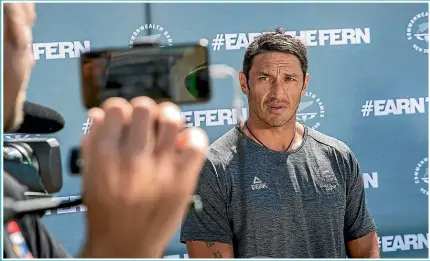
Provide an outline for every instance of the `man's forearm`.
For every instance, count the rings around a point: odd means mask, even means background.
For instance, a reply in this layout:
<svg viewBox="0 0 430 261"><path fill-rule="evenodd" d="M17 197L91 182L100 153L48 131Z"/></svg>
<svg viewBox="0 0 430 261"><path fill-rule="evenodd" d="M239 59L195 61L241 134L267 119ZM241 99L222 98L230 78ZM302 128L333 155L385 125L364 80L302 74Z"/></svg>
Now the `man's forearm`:
<svg viewBox="0 0 430 261"><path fill-rule="evenodd" d="M349 257L352 258L367 258L376 259L380 258L380 253L378 248L376 249L371 248L373 249L366 251L362 251L358 253L356 252L358 251L350 251L353 253L350 253Z"/></svg>
<svg viewBox="0 0 430 261"><path fill-rule="evenodd" d="M380 258L380 254L379 247L377 250L371 251L369 253L368 257L365 258Z"/></svg>
<svg viewBox="0 0 430 261"><path fill-rule="evenodd" d="M224 243L215 242L195 241L186 241L188 253L190 258L234 258L234 253L232 245Z"/></svg>
<svg viewBox="0 0 430 261"><path fill-rule="evenodd" d="M380 258L380 253L378 241L376 232L373 232L361 238L347 242L348 253L349 258Z"/></svg>

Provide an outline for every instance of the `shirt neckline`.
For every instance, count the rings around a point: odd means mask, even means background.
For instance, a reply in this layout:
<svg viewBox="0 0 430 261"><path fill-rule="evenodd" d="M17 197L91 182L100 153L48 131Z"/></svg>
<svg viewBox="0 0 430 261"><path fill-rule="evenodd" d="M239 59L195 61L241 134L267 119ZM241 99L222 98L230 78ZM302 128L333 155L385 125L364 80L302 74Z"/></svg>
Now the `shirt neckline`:
<svg viewBox="0 0 430 261"><path fill-rule="evenodd" d="M285 155L290 155L295 153L299 151L305 144L307 140L309 129L308 131L308 126L301 124L304 128L304 132L302 141L300 145L296 148L287 152L283 151L284 152L272 150L258 143L246 135L239 125L236 125L235 129L239 132L240 136L245 138L245 140L255 147L256 147L270 153Z"/></svg>

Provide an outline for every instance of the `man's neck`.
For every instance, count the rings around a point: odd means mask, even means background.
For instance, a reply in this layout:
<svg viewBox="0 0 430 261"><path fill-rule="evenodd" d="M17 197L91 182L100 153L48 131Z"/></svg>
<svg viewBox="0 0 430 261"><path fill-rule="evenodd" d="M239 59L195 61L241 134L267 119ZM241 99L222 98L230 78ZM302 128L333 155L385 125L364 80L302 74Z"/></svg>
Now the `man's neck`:
<svg viewBox="0 0 430 261"><path fill-rule="evenodd" d="M254 117L250 117L247 122L247 126L243 126L242 128L245 133L248 137L252 139L256 142L272 150L277 151L285 151L288 149L289 151L296 148L301 144L303 136L304 130L303 126L296 123L296 119L295 114L288 123L283 126L279 127L272 127Z"/></svg>

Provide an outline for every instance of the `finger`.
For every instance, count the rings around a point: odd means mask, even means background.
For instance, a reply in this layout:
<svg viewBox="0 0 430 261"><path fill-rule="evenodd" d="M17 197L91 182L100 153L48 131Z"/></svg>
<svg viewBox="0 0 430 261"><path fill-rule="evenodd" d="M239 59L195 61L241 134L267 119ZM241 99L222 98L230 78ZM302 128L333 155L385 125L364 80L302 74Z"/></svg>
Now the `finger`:
<svg viewBox="0 0 430 261"><path fill-rule="evenodd" d="M82 155L85 157L88 155L89 149L93 147L91 144L97 134L96 134L102 124L104 120L105 114L103 110L99 108L93 108L88 111L88 116L91 120L91 125L89 133L85 135L82 139L81 146Z"/></svg>
<svg viewBox="0 0 430 261"><path fill-rule="evenodd" d="M133 110L131 118L131 123L129 129L129 135L127 141L126 152L131 161L134 159L138 161L143 160L150 155L152 155L155 144L155 125L156 123L155 119L158 113L158 108L155 102L151 99L147 97L138 97L131 100Z"/></svg>
<svg viewBox="0 0 430 261"><path fill-rule="evenodd" d="M94 141L93 145L98 148L103 155L111 157L117 157L120 151L120 144L123 130L125 126L129 124L131 116L132 111L132 107L125 99L114 97L107 100L102 104L102 108L105 112L105 118L102 124L97 131Z"/></svg>
<svg viewBox="0 0 430 261"><path fill-rule="evenodd" d="M176 176L178 184L182 184L184 190L190 193L194 191L200 172L206 159L208 147L209 142L206 134L203 129L197 128L188 128L181 133L177 144L177 148L179 152L178 157L177 167L178 173Z"/></svg>
<svg viewBox="0 0 430 261"><path fill-rule="evenodd" d="M93 145L94 141L97 136L104 121L105 116L105 112L100 108L91 108L88 112L88 116L91 120L91 128L89 133L82 138L81 149L80 153L83 160L83 168L81 174L83 181L83 186L82 191L85 204L87 199L87 188L92 188L91 190L94 194L94 183L97 183L100 188L100 183L101 179L96 175L100 173L100 169L94 171L94 168L98 168L98 163L96 158L97 156L96 146Z"/></svg>
<svg viewBox="0 0 430 261"><path fill-rule="evenodd" d="M84 180L88 180L87 173L95 173L91 170L92 166L89 164L98 164L95 162L94 156L98 152L94 150L96 148L93 144L94 138L97 137L97 133L102 125L104 120L105 114L103 110L99 108L92 108L88 113L88 117L92 120L91 131L82 138L80 154L81 154L81 159L83 159L83 168L81 174ZM92 175L94 174L89 174Z"/></svg>
<svg viewBox="0 0 430 261"><path fill-rule="evenodd" d="M180 112L180 108L176 105L170 102L164 102L159 105L159 110L158 125L156 137L156 143L154 151L155 157L167 157L171 158L174 154L179 131L183 128L184 124Z"/></svg>

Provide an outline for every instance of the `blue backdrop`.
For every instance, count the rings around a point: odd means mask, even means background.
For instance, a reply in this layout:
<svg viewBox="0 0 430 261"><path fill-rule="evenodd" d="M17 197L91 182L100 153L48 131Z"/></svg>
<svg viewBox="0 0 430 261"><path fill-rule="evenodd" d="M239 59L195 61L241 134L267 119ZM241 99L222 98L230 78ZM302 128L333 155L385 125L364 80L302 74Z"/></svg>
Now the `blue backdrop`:
<svg viewBox="0 0 430 261"><path fill-rule="evenodd" d="M307 96L303 98L298 120L322 132L340 139L350 146L360 161L370 206L377 223L382 257L428 257L428 8L427 4L150 4L38 4L33 49L37 64L33 72L27 99L55 108L67 119L66 128L54 136L61 142L64 177L64 187L58 195L66 198L80 193L80 179L68 176L67 162L70 148L77 145L88 128L86 113L81 104L78 68L78 57L81 51L95 48L128 46L132 42L133 32L139 28L137 35L158 34L162 43L171 44L202 41L208 43L212 63L227 64L240 71L245 48L254 37L279 25L305 41L309 48L309 70L311 78ZM232 109L232 80L214 81L214 98L207 104L182 107L189 124L204 127L213 142L235 124L235 113ZM85 221L82 207L63 211L63 215L48 215L43 219L50 231L74 254L78 253L83 239ZM166 256L186 257L186 248L178 242L178 232L166 252Z"/></svg>

